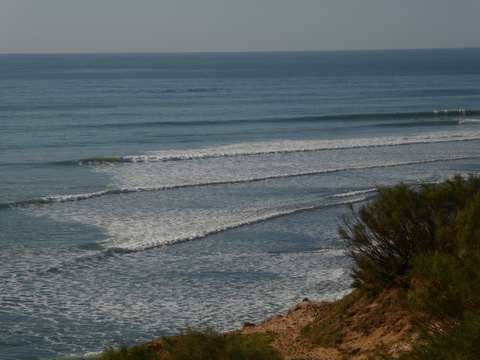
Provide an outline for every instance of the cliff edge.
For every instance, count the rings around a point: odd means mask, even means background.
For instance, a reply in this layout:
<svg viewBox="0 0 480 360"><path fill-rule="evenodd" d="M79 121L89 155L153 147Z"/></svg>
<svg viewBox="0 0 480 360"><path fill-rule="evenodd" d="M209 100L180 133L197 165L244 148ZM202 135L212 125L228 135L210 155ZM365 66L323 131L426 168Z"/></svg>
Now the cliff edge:
<svg viewBox="0 0 480 360"><path fill-rule="evenodd" d="M273 338L272 346L279 350L286 359L330 360L347 358L356 360L365 359L372 355L381 353L395 356L398 353L409 349L416 336L412 329L413 315L407 310L405 294L398 290L385 291L374 298L369 297L356 290L342 299L334 302L311 302L306 299L289 310L283 315L278 315L268 319L256 325L246 323L239 332L243 334L265 333Z"/></svg>

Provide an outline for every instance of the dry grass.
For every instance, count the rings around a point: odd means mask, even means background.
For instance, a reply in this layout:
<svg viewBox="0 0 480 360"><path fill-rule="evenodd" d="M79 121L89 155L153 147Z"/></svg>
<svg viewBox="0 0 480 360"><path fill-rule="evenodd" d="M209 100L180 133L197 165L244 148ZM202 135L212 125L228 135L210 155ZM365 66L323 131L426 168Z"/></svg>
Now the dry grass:
<svg viewBox="0 0 480 360"><path fill-rule="evenodd" d="M333 303L304 301L291 309L282 316L277 316L267 320L253 327L244 327L241 333L251 333L255 332L266 333L274 337L272 345L281 351L287 359L331 360L336 359L366 359L378 352L394 355L409 348L413 335L411 323L413 319L406 306L406 298L405 293L399 290L384 291L375 298L366 296L360 291L356 290L344 298Z"/></svg>

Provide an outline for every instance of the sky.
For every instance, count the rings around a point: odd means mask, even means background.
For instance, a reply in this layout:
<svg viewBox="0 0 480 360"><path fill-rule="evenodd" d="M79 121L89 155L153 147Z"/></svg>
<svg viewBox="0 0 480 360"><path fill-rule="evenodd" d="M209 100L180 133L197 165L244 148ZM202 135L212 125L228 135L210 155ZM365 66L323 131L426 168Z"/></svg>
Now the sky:
<svg viewBox="0 0 480 360"><path fill-rule="evenodd" d="M99 53L122 52L220 52L243 51L293 51L440 48L480 47L480 0L0 0L0 53Z"/></svg>

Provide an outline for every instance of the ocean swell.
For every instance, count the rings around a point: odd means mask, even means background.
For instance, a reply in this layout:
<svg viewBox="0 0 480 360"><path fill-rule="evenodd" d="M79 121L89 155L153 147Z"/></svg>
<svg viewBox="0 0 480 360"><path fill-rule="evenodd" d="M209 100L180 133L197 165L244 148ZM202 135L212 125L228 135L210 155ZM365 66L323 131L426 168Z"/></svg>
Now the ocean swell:
<svg viewBox="0 0 480 360"><path fill-rule="evenodd" d="M139 163L152 162L193 160L228 157L253 156L275 154L282 154L308 152L314 152L330 150L355 149L377 147L384 147L452 142L480 140L480 132L476 131L458 130L456 131L442 131L424 135L380 137L330 140L312 140L300 141L290 140L256 143L246 143L233 145L191 150L182 150L162 151L146 155L116 156L87 158L68 162L69 164L94 165L128 163ZM478 119L467 119L457 124L478 124Z"/></svg>
<svg viewBox="0 0 480 360"><path fill-rule="evenodd" d="M364 165L344 167L321 169L310 171L298 172L246 178L230 180L180 184L155 187L138 187L114 189L82 194L62 195L55 195L38 198L34 198L8 203L0 204L0 208L48 205L89 200L105 196L125 194L163 191L187 188L212 186L258 182L263 181L277 179L299 177L317 175L337 172L393 167L431 163L473 159L479 159L480 155L476 156L467 156L449 157L425 160L412 161L394 162L372 165ZM339 194L338 197L347 196L352 195L348 193L345 195ZM369 189L364 192L370 192Z"/></svg>

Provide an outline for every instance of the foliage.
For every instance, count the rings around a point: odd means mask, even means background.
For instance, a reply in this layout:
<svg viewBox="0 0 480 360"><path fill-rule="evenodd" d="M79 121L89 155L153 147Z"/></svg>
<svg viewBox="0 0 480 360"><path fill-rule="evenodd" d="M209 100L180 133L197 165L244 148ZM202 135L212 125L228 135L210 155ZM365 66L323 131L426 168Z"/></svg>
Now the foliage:
<svg viewBox="0 0 480 360"><path fill-rule="evenodd" d="M465 318L459 325L452 329L446 334L440 334L436 333L426 335L423 342L419 344L411 351L400 356L399 360L436 360L440 359L445 360L476 360L480 359L480 312L477 311L469 314Z"/></svg>
<svg viewBox="0 0 480 360"><path fill-rule="evenodd" d="M423 184L414 189L401 184L391 188L379 188L377 196L370 202L348 216L343 217L343 225L339 230L340 235L346 242L349 253L354 263L352 274L355 286L372 294L391 287L399 287L407 290L408 308L415 316L424 332L424 339L412 351L401 356L401 360L430 359L480 359L480 275L480 177L470 175L467 179L457 175L438 184Z"/></svg>
<svg viewBox="0 0 480 360"><path fill-rule="evenodd" d="M160 360L160 357L156 355L156 353L150 349L143 347L137 347L129 348L125 345L123 345L117 349L111 347L103 352L98 360L156 360L156 359Z"/></svg>
<svg viewBox="0 0 480 360"><path fill-rule="evenodd" d="M189 328L180 335L173 337L163 338L159 348L144 346L135 347L130 349L125 346L120 347L118 350L110 349L105 351L102 355L99 360L145 360L149 359L160 360L281 360L280 353L269 345L271 339L264 335L259 334L245 335L235 334L223 335L211 328L207 328L203 330Z"/></svg>
<svg viewBox="0 0 480 360"><path fill-rule="evenodd" d="M462 322L466 315L480 306L480 252L473 251L462 258L452 254L436 252L425 257L415 259L411 273L415 280L408 295L410 308L417 316L419 322L422 327L438 332L445 333Z"/></svg>
<svg viewBox="0 0 480 360"><path fill-rule="evenodd" d="M409 299L411 310L415 312L424 327L441 332L446 332L463 322L467 314L480 308L480 255L480 190L475 195L470 191L461 192L464 188L456 186L457 193L455 193L457 209L452 216L451 223L448 227L448 231L438 232L443 236L441 246L422 257L417 257L412 260L412 269L409 274L415 280L409 293ZM465 182L465 188L474 182L472 176L469 182Z"/></svg>
<svg viewBox="0 0 480 360"><path fill-rule="evenodd" d="M412 259L425 256L436 251L459 255L459 251L465 251L465 245L478 247L478 237L480 233L478 218L480 211L480 178L470 175L466 180L457 174L453 179L437 184L423 184L416 188L411 188L402 183L392 188L381 187L373 200L355 212L352 205L350 215L341 217L343 225L339 229L339 234L346 244L349 253L355 265L352 270L353 286L376 293L384 288L393 287L409 288L411 279Z"/></svg>
<svg viewBox="0 0 480 360"><path fill-rule="evenodd" d="M377 196L369 203L363 206L355 214L352 206L352 215L342 217L344 226L339 228L339 234L346 243L349 254L354 262L355 266L352 270L352 277L354 281L354 286L377 292L391 284L396 280L406 275L410 260L415 254L431 247L434 240L432 235L433 229L433 224L426 222L419 212L423 210L420 194L401 184L393 188L379 188Z"/></svg>
<svg viewBox="0 0 480 360"><path fill-rule="evenodd" d="M169 354L167 359L172 360L184 360L189 359L204 360L256 360L269 359L276 360L281 358L278 352L269 345L270 340L268 337L260 335L252 335L248 336L237 334L223 335L210 328L203 330L199 330L188 328L180 337L164 339L164 344L163 349Z"/></svg>

